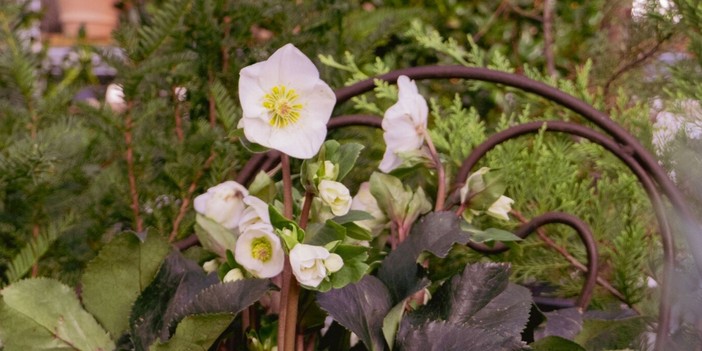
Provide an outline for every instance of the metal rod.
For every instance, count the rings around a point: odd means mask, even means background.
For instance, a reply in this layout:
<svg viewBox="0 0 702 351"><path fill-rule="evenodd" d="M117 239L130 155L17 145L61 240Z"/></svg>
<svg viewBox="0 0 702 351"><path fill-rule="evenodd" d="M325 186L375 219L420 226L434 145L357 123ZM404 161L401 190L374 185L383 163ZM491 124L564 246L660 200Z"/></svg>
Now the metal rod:
<svg viewBox="0 0 702 351"><path fill-rule="evenodd" d="M501 143L520 136L537 133L542 129L548 132L559 132L584 138L600 145L620 159L637 177L650 199L659 224L664 258L664 270L661 276L661 299L659 307L659 327L657 342L663 343L669 332L670 318L670 305L671 287L669 282L673 272L675 252L674 240L672 235L663 204L657 189L646 170L642 168L640 164L631 154L631 149L623 147L610 138L590 128L572 123L560 121L543 121L521 124L492 135L485 141L476 147L464 162L456 177L458 183L453 187L457 189L462 186L462 182L467 178L469 172L485 154Z"/></svg>
<svg viewBox="0 0 702 351"><path fill-rule="evenodd" d="M576 216L567 213L557 212L548 212L532 219L532 220L519 227L514 234L522 238L525 238L544 225L557 223L567 225L574 229L578 234L585 247L587 255L587 271L585 281L580 294L576 301L576 305L585 311L592 297L597 280L598 258L597 244L588 225ZM499 243L492 247L477 243L469 242L469 246L474 249L483 253L492 254L503 252L509 249L505 244Z"/></svg>

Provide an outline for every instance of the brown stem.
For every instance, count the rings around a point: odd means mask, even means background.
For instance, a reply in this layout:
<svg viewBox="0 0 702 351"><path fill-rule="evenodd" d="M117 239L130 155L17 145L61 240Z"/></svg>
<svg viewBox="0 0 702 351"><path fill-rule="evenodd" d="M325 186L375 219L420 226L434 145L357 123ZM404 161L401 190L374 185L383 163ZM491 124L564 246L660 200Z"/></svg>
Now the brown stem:
<svg viewBox="0 0 702 351"><path fill-rule="evenodd" d="M216 125L216 108L214 96L211 90L208 93L209 114L209 118L210 126L214 128ZM214 84L214 75L211 71L209 75L208 83L210 87Z"/></svg>
<svg viewBox="0 0 702 351"><path fill-rule="evenodd" d="M543 17L544 44L543 48L547 71L549 75L553 77L556 76L555 62L553 48L554 41L553 32L553 19L555 12L555 0L544 0Z"/></svg>
<svg viewBox="0 0 702 351"><path fill-rule="evenodd" d="M217 155L214 151L211 151L211 154L205 162L203 166L195 175L189 187L186 195L183 199L177 216L174 221L172 231L169 236L169 242L172 242L176 237L178 233L179 227L186 214L192 200L192 196L197 188L197 184L204 174L209 168Z"/></svg>
<svg viewBox="0 0 702 351"><path fill-rule="evenodd" d="M175 105L174 120L175 118L175 131L177 138L178 142L181 143L184 141L184 134L182 124L181 106L182 106L181 102L179 99L178 94L175 87L172 89L173 97L173 101Z"/></svg>
<svg viewBox="0 0 702 351"><path fill-rule="evenodd" d="M437 171L437 191L435 207L435 211L439 211L443 210L446 194L445 190L446 184L446 180L445 171L440 159L437 151L428 133L426 131L424 134L426 143L430 151L431 156Z"/></svg>
<svg viewBox="0 0 702 351"><path fill-rule="evenodd" d="M301 333L297 335L296 340L296 351L304 351L304 334Z"/></svg>
<svg viewBox="0 0 702 351"><path fill-rule="evenodd" d="M539 238L546 243L546 245L558 252L560 254L577 269L585 273L588 272L588 268L575 258L564 248L560 246L547 236L543 228L538 228L536 232ZM598 275L596 281L601 286L617 298L628 305L633 308L626 300L625 296L615 288L606 280ZM514 216L523 224L528 223L528 220L518 211L513 209L510 213Z"/></svg>
<svg viewBox="0 0 702 351"><path fill-rule="evenodd" d="M140 213L138 193L134 168L134 160L132 144L132 130L133 126L132 111L133 103L130 101L127 106L127 110L125 114L125 127L124 134L126 150L125 155L127 166L128 179L130 188L131 206L134 218L134 224L137 232L141 232L143 229L143 225Z"/></svg>
<svg viewBox="0 0 702 351"><path fill-rule="evenodd" d="M32 235L35 240L39 237L40 231L40 227L38 224L34 224L32 228ZM39 272L39 266L38 262L35 262L32 267L31 276L33 278L37 277Z"/></svg>
<svg viewBox="0 0 702 351"><path fill-rule="evenodd" d="M296 325L298 310L298 303L300 288L293 274L289 259L286 257L282 274L281 303L281 309L279 317L278 336L278 349L281 351L295 351L296 333ZM292 180L290 166L290 161L288 155L282 153L281 158L283 181L284 211L284 216L289 219L293 218Z"/></svg>
<svg viewBox="0 0 702 351"><path fill-rule="evenodd" d="M306 229L309 217L311 206L314 198L314 194L310 191L306 191L302 210L301 211L299 224L302 229Z"/></svg>

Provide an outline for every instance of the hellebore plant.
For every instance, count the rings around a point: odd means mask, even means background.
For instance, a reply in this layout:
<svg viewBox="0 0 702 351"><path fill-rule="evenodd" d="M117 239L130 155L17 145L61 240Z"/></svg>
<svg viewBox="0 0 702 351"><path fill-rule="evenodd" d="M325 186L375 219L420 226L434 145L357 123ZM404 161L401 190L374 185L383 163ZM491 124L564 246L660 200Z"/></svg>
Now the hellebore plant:
<svg viewBox="0 0 702 351"><path fill-rule="evenodd" d="M372 241L382 251L387 241L394 250L388 258L398 266L386 269L414 269L422 250L445 256L447 250L421 241L422 233L415 236L416 240L407 240L414 223L432 208L429 198L422 188L410 189L394 176L375 172L369 182L363 183L354 198L342 181L349 172L363 147L356 144L340 144L332 140L325 142L326 126L335 102L331 89L321 80L312 62L293 46L288 44L274 53L268 60L242 69L239 85L243 116L239 123L249 141L282 152L282 179L283 201L266 204L236 183L226 182L210 189L196 205L198 212L226 228L237 227L232 235L238 235L234 248L228 246L224 255L219 250L223 280L236 281L246 277L273 278L280 287L279 301L266 308L279 307L277 338L278 350L293 350L314 345L315 336L301 335L298 322L306 318L297 316L301 289L319 291L319 304L330 316L355 333L369 332L355 328L342 308L347 301L336 301L338 305L328 304L349 289L362 289L371 272L369 257ZM399 90L397 103L388 109L382 122L386 150L378 169L387 173L404 166L406 155L419 152L429 156L431 165L437 172L436 211L444 211L446 181L442 163L427 131L428 107L415 82L401 75L397 82ZM483 179L486 169L471 176L461 194L459 209L478 216L482 212L506 219L512 201L500 193L489 208L470 206L471 197L487 188ZM459 217L449 212L451 229L441 229L434 239L443 246L466 242L470 234L458 228ZM292 190L293 186L289 157L304 159L299 180L305 192L301 199L294 199ZM418 289L406 286L393 304L404 305ZM218 234L201 227L199 234L203 242L213 242ZM383 348L375 337L366 335L360 339L371 349ZM225 219L205 205L221 203L220 212L229 211L233 215ZM253 346L271 343L252 337ZM399 260L395 254L409 247ZM399 319L389 325L397 331ZM426 302L430 295L427 290L421 299ZM401 308L394 312L395 318L401 317ZM294 206L295 202L301 203L301 209ZM389 237L381 234L390 229ZM390 332L385 339L396 337Z"/></svg>
<svg viewBox="0 0 702 351"><path fill-rule="evenodd" d="M386 111L382 123L386 150L379 167L353 196L344 182L362 152L363 145L326 140L328 124L336 98L310 59L289 43L273 53L268 60L243 68L240 73L239 94L243 115L238 123L247 141L281 152L280 182L262 171L249 188L228 179L194 198L195 232L201 245L198 265L154 234L118 235L88 266L82 281L84 310L63 284L31 280L3 289L0 322L21 320L16 330L0 325L0 340L8 340L34 325L17 316L43 312L49 300L36 294L51 291L56 301L71 300L62 309L51 310L60 325L46 324L50 341L70 340L81 349L118 349L157 350L208 349L223 335L246 343L250 349L290 351L319 347L347 349L351 331L369 350L456 350L523 349L520 333L527 320L531 299L527 289L508 283L509 266L501 264L476 264L452 273L452 277L431 281L427 268L433 268L430 257L446 258L454 244L464 244L478 236L481 242L495 241L491 231L478 228L473 219L484 214L507 220L513 201L504 195L505 187L499 180L499 173L483 169L469 176L457 194L447 194L443 162L428 133L428 107L415 82L404 76L398 77L398 101ZM398 177L403 167L407 168L406 156L414 152L428 156L428 162L408 167L427 167L436 174L434 197L421 187L411 187ZM293 175L290 157L299 159L299 175ZM481 341L468 349L461 340ZM519 240L500 233L500 240ZM66 325L59 321L79 314ZM490 328L480 321L491 320Z"/></svg>

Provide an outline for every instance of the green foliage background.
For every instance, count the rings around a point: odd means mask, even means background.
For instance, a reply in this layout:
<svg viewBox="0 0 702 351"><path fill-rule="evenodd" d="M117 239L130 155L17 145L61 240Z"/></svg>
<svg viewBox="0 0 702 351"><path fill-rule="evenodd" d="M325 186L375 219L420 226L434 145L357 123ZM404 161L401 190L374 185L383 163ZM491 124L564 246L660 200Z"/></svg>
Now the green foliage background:
<svg viewBox="0 0 702 351"><path fill-rule="evenodd" d="M702 99L698 76L702 65L701 9L693 0L676 1L677 9L660 14L656 1L648 1L649 15L621 23L618 13L629 1L556 1L554 15L553 69L549 68L544 53L543 2L509 0L498 2L474 1L276 1L174 0L143 3L122 12L122 24L113 39L120 52L79 41L75 49L79 58L57 75L45 69L46 47L36 53L21 33L36 17L26 6L2 0L0 8L0 235L0 271L4 285L33 273L56 278L75 286L87 261L118 232L149 228L172 241L191 235L194 223L193 196L222 181L234 178L250 155L238 141L235 131L240 112L236 96L239 69L269 56L276 49L289 41L318 61L323 78L334 88L397 68L430 64L456 64L486 67L523 74L555 86L601 109L650 146L649 97ZM482 164L502 171L516 209L527 218L555 210L573 213L590 224L599 242L603 274L631 305L650 300L644 282L656 274L659 246L650 204L633 176L617 160L597 146L565 136L546 134L512 141L491 152ZM490 84L449 80L420 82L421 92L432 98L431 129L438 148L446 154L450 172L488 135L523 121L558 119L587 123L566 110L522 92ZM533 237L505 254L488 258L465 249L452 251L456 264L485 260L511 261L517 282L550 282L559 295L573 296L581 289L581 274L541 241ZM114 82L123 84L127 106L123 114L111 109L100 98L96 105L72 99L86 86L103 96L104 86L92 73L91 58L96 54L117 70ZM333 134L340 141L353 139L366 145L358 167L347 182L353 189L369 176L384 152L378 134L358 127ZM636 62L652 48L672 50L688 44L692 57L671 70L672 78L647 74L646 67L656 66L655 60ZM335 114L362 112L377 115L394 102L395 88L380 83L375 92L338 107ZM571 231L556 226L545 229L556 242L584 263L585 253ZM429 173L402 174L408 184L435 186ZM600 289L595 301L600 307L616 300ZM174 88L187 87L187 99L179 102ZM132 204L138 197L138 222ZM135 179L135 195L130 187L130 178ZM491 224L512 227L518 222Z"/></svg>

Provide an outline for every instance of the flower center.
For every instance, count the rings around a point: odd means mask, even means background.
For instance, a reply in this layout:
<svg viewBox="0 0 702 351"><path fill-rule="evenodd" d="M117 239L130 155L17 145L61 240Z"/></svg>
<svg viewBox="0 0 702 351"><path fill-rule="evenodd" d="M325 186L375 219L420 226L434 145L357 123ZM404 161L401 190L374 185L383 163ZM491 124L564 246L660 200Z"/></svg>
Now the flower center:
<svg viewBox="0 0 702 351"><path fill-rule="evenodd" d="M302 108L302 104L296 103L298 96L294 89L289 89L282 85L272 87L271 91L264 96L263 107L267 109L272 115L269 124L277 128L283 128L294 123L299 119Z"/></svg>
<svg viewBox="0 0 702 351"><path fill-rule="evenodd" d="M265 237L259 237L252 240L251 250L251 254L254 259L264 262L266 262L271 259L272 255L272 247L270 241Z"/></svg>

